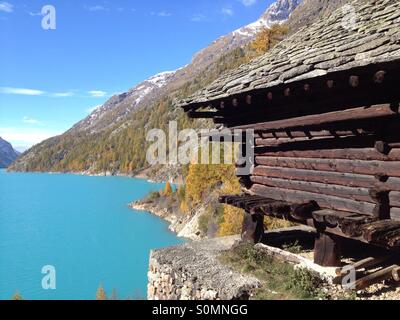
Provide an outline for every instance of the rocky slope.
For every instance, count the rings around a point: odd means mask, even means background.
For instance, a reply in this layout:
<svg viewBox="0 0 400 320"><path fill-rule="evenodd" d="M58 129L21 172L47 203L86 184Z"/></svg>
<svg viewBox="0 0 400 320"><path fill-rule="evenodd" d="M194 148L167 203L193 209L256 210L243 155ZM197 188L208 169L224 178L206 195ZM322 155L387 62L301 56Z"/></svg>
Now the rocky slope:
<svg viewBox="0 0 400 320"><path fill-rule="evenodd" d="M20 154L20 153L13 149L12 145L0 137L0 168L4 168L8 167L11 163L15 161Z"/></svg>
<svg viewBox="0 0 400 320"><path fill-rule="evenodd" d="M127 116L139 106L142 104L150 104L161 97L161 96L165 91L167 84L173 80L176 72L172 71L173 72L164 72L156 75L144 81L127 92L114 96L105 103L105 104L94 109L90 115L75 125L71 130L72 132L83 131L89 131L92 135L112 127L115 123L125 120Z"/></svg>
<svg viewBox="0 0 400 320"><path fill-rule="evenodd" d="M288 21L289 30L293 32L301 28L312 24L317 18L325 16L347 3L350 0L303 0L298 7L293 13Z"/></svg>

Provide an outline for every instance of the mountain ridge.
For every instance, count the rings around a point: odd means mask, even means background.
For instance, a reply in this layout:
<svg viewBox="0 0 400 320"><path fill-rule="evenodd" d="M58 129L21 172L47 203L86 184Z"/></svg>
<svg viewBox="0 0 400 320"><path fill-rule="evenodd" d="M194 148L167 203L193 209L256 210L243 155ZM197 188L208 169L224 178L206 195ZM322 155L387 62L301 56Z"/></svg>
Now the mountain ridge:
<svg viewBox="0 0 400 320"><path fill-rule="evenodd" d="M0 168L6 168L17 159L20 154L19 152L14 149L10 143L0 137Z"/></svg>
<svg viewBox="0 0 400 320"><path fill-rule="evenodd" d="M262 28L269 27L277 23L281 24L286 21L294 10L301 2L301 0L277 0L262 14L258 20L219 38L203 49L194 54L190 63L179 69L172 71L161 72L145 80L126 92L113 97L100 107L93 111L90 115L73 126L72 130L80 130L91 129L95 133L110 126L121 120L142 103L149 104L158 98L166 91L172 91L180 86L186 81L194 77L226 52L228 52L238 47L248 44ZM101 121L105 113L113 112L115 115L112 120L107 122Z"/></svg>
<svg viewBox="0 0 400 320"><path fill-rule="evenodd" d="M136 174L144 169L148 169L143 152L147 147L145 139L147 130L151 128L167 129L168 120L177 120L180 128L197 127L211 125L200 121L194 122L186 118L180 109L174 108L172 100L177 97L186 96L198 90L215 79L227 70L237 67L246 60L245 48L254 38L259 30L271 23L283 23L288 16L290 24L293 15L301 4L301 0L278 0L265 11L257 21L236 30L216 40L207 47L195 54L191 62L182 68L171 72L161 73L144 81L128 91L113 97L100 107L94 110L87 118L83 119L62 135L45 141L35 146L23 154L19 160L12 166L10 170L23 171L49 171L124 174ZM172 174L172 168L165 168L165 175ZM303 0L310 3L317 0Z"/></svg>

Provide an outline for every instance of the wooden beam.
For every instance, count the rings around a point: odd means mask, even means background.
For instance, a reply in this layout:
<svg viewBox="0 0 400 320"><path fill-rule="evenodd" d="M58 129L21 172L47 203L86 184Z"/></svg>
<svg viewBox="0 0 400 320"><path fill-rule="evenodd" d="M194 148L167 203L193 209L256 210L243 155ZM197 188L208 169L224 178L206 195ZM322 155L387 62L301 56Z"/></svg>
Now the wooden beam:
<svg viewBox="0 0 400 320"><path fill-rule="evenodd" d="M279 151L278 152L279 148L267 148L272 151L269 151L266 152L257 148L256 147L255 152L257 156L276 157L298 158L329 159L357 160L369 161L373 160L380 161L400 161L400 149L394 149L387 155L380 153L373 148L358 148L336 149L327 149L303 150ZM274 149L278 151L273 151Z"/></svg>
<svg viewBox="0 0 400 320"><path fill-rule="evenodd" d="M372 285L373 284L378 283L385 280L392 279L393 277L393 270L397 269L400 266L396 265L391 266L383 269L357 280L355 283L356 290L362 290Z"/></svg>
<svg viewBox="0 0 400 320"><path fill-rule="evenodd" d="M295 169L291 168L275 167L263 166L261 165L254 168L253 173L254 176L264 176L274 178L303 181L339 185L349 187L372 188L391 191L400 191L400 178L390 177L384 182L379 181L372 175L367 175L348 173L333 172L313 170Z"/></svg>
<svg viewBox="0 0 400 320"><path fill-rule="evenodd" d="M354 269L354 270L365 269L372 267L374 267L384 262L389 258L387 257L368 257L359 261L358 261L351 265ZM346 269L340 268L339 267L336 271L336 275L343 277L347 275L349 271L345 268Z"/></svg>
<svg viewBox="0 0 400 320"><path fill-rule="evenodd" d="M316 201L321 208L324 208L336 210L353 212L363 214L373 215L375 205L370 203L355 201L347 199L315 193L292 190L270 187L258 184L252 185L251 191L255 194L276 200L285 201L291 203L304 203L310 201Z"/></svg>
<svg viewBox="0 0 400 320"><path fill-rule="evenodd" d="M400 192L396 191L391 191L389 195L390 205L394 207L400 207Z"/></svg>
<svg viewBox="0 0 400 320"><path fill-rule="evenodd" d="M387 176L400 177L400 161L371 161L355 160L333 159L321 159L277 157L270 157L258 156L254 159L258 165L273 167L278 167L291 168L305 170L311 170L346 173L372 175L383 174Z"/></svg>
<svg viewBox="0 0 400 320"><path fill-rule="evenodd" d="M253 124L234 127L233 129L253 129L257 131L279 131L291 129L292 130L314 126L318 126L352 120L378 119L380 118L397 116L399 111L398 106L394 106L390 104L383 104L381 105L376 105L369 107L355 108L315 115L311 115L289 119Z"/></svg>
<svg viewBox="0 0 400 320"><path fill-rule="evenodd" d="M400 243L400 222L395 221L391 220L381 220L383 221L378 221L370 224L364 225L361 229L363 237L369 242L379 245L384 245L388 247L398 247Z"/></svg>
<svg viewBox="0 0 400 320"><path fill-rule="evenodd" d="M306 181L290 180L281 179L262 176L256 176L254 175L250 178L253 183L267 186L271 187L275 187L283 189L303 191L311 192L345 198L350 199L356 201L361 201L373 203L376 203L375 199L372 198L370 194L369 189L357 187L357 188L323 183L309 182Z"/></svg>
<svg viewBox="0 0 400 320"><path fill-rule="evenodd" d="M300 131L290 131L290 130L282 132L274 132L266 133L262 132L260 138L267 139L272 139L287 138L291 139L296 138L308 138L310 139L318 137L335 137L348 136L361 135L372 134L373 132L368 130L360 129L356 129L354 130L332 130L310 131L306 130Z"/></svg>

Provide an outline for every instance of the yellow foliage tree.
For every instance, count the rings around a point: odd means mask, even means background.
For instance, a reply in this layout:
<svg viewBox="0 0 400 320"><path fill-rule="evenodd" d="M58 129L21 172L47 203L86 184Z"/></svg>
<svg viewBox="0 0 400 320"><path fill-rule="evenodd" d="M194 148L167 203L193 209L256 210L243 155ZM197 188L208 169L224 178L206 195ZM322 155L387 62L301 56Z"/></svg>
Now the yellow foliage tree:
<svg viewBox="0 0 400 320"><path fill-rule="evenodd" d="M166 184L163 192L164 196L171 196L173 192L172 189L170 182L167 182Z"/></svg>
<svg viewBox="0 0 400 320"><path fill-rule="evenodd" d="M19 292L17 292L12 296L11 300L18 301L23 300L23 298Z"/></svg>
<svg viewBox="0 0 400 320"><path fill-rule="evenodd" d="M184 213L189 213L190 209L186 201L187 200L183 200L180 205L180 210Z"/></svg>
<svg viewBox="0 0 400 320"><path fill-rule="evenodd" d="M241 232L242 224L244 216L244 214L243 210L230 206L224 205L224 208L223 221L220 226L218 232L218 236L224 236L240 234Z"/></svg>
<svg viewBox="0 0 400 320"><path fill-rule="evenodd" d="M101 284L97 290L96 295L96 300L103 301L107 300L107 296L105 291L102 285Z"/></svg>
<svg viewBox="0 0 400 320"><path fill-rule="evenodd" d="M264 28L259 32L254 40L250 46L257 54L263 54L271 49L282 40L288 32L288 27L283 24L276 24L268 28Z"/></svg>
<svg viewBox="0 0 400 320"><path fill-rule="evenodd" d="M223 221L220 225L218 232L218 236L225 236L239 234L241 233L242 224L244 216L244 212L242 209L236 208L232 206L224 205L223 214ZM226 181L221 191L222 194L236 194L240 193L241 189L239 181L235 174L235 167L231 166L229 174L230 179Z"/></svg>

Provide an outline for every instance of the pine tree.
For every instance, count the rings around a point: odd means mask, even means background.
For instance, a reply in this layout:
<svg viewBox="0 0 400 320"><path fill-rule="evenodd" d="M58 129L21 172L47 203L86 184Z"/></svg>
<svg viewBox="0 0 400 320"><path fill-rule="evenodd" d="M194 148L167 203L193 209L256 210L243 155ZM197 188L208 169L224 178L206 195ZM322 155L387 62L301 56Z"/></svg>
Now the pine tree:
<svg viewBox="0 0 400 320"><path fill-rule="evenodd" d="M107 300L107 296L105 291L102 285L101 284L97 290L96 295L96 300L103 301Z"/></svg>
<svg viewBox="0 0 400 320"><path fill-rule="evenodd" d="M118 300L118 293L116 289L114 288L112 291L112 293L110 299L111 300Z"/></svg>
<svg viewBox="0 0 400 320"><path fill-rule="evenodd" d="M12 296L11 300L18 301L24 300L23 299L23 298L18 291Z"/></svg>
<svg viewBox="0 0 400 320"><path fill-rule="evenodd" d="M165 195L163 196L171 196L173 192L172 193L172 188L170 182L167 182L165 186L163 194Z"/></svg>

